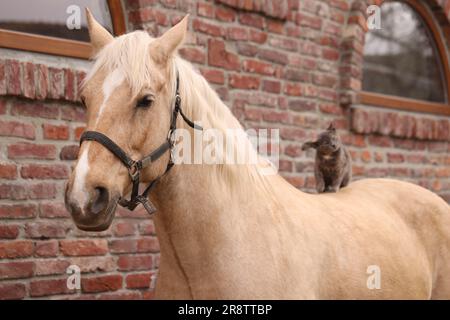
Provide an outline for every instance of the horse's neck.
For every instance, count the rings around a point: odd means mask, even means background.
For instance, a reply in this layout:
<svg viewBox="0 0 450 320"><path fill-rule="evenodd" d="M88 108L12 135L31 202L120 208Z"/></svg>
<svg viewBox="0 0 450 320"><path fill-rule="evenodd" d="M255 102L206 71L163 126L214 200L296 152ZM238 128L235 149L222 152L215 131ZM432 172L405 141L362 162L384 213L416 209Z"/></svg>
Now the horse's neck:
<svg viewBox="0 0 450 320"><path fill-rule="evenodd" d="M165 288L159 292L185 292L180 298L192 297L194 289L200 283L209 283L214 284L223 272L223 268L229 267L233 262L234 256L242 246L242 230L250 230L250 215L257 213L263 215L264 208L257 207L265 201L259 192L242 192L211 176L210 169L200 165L181 165L174 167L171 173L156 189L152 197L158 210L155 216L156 231L161 245L161 260L159 284ZM247 190L257 190L253 185L246 185ZM229 272L233 272L233 268L229 268ZM202 288L203 293L208 289Z"/></svg>

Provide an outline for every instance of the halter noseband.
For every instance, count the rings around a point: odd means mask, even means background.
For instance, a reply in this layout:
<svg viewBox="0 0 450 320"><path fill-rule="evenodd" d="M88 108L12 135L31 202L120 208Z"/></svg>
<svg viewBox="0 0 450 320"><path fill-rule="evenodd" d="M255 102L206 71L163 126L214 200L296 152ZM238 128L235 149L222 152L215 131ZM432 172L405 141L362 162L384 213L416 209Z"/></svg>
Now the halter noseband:
<svg viewBox="0 0 450 320"><path fill-rule="evenodd" d="M130 200L122 198L118 201L120 205L127 208L132 211L141 203L150 215L157 211L155 207L148 198L149 193L161 178L168 173L174 165L171 152L166 169L163 174L151 181L141 195L139 195L140 174L141 170L153 163L174 146L173 135L176 129L176 122L179 113L185 122L194 129L203 130L201 126L199 126L186 117L181 108L181 98L179 92L179 76L177 71L176 81L175 104L172 114L170 126L166 141L148 155L136 161L129 157L125 151L104 134L96 131L87 131L83 133L80 139L80 145L85 141L95 141L101 144L117 157L127 168L133 185Z"/></svg>

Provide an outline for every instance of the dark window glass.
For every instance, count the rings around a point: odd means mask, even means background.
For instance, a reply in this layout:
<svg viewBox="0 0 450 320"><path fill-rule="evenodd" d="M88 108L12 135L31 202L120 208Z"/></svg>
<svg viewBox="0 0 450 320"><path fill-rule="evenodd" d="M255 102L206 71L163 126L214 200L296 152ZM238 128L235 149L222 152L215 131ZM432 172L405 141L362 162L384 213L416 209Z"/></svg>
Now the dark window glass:
<svg viewBox="0 0 450 320"><path fill-rule="evenodd" d="M12 0L10 1L0 1L0 28L16 31L68 39L83 41L89 40L84 9L88 7L99 22L112 33L112 24L108 7L106 1L97 0ZM66 23L68 19L73 13L67 11L69 7L74 5L79 7L81 16L81 29L76 29L70 30Z"/></svg>
<svg viewBox="0 0 450 320"><path fill-rule="evenodd" d="M369 30L366 34L364 53L363 78L363 90L378 93L435 102L446 103L446 98L442 67L432 34L418 13L405 3L397 2L385 2L381 7L381 30Z"/></svg>

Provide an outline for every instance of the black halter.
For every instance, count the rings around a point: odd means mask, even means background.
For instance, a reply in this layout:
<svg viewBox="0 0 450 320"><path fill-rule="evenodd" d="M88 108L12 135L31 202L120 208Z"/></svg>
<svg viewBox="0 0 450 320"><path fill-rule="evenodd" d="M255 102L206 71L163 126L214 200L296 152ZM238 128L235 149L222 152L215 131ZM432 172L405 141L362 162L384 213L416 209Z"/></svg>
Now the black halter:
<svg viewBox="0 0 450 320"><path fill-rule="evenodd" d="M170 126L166 141L148 155L137 161L131 159L123 149L105 135L96 131L87 131L83 133L80 139L80 146L83 141L95 141L101 144L116 156L127 168L133 184L130 201L122 198L118 201L120 205L127 208L132 211L141 203L149 214L153 214L156 210L155 206L149 201L148 196L150 192L160 179L167 174L174 165L171 152L166 169L163 174L154 179L146 188L143 193L139 196L140 171L161 157L166 152L172 149L174 144L173 135L176 129L176 122L179 113L186 123L191 127L198 130L204 130L186 117L181 108L181 98L179 94L179 77L177 72L176 82L175 105L172 113Z"/></svg>

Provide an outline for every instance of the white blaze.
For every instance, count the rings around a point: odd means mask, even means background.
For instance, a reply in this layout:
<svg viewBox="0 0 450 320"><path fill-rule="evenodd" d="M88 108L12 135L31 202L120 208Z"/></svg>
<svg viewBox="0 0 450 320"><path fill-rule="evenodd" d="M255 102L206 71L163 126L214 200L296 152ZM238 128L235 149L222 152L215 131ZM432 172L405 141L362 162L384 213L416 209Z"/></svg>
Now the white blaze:
<svg viewBox="0 0 450 320"><path fill-rule="evenodd" d="M80 157L77 163L75 170L75 177L72 192L72 197L77 200L78 204L82 210L88 200L88 193L85 186L86 180L87 175L89 171L89 159L88 161L89 146L90 142L86 141L85 144L87 144ZM93 131L97 125L111 95L117 87L121 85L124 80L124 74L118 69L116 69L106 77L104 82L102 86L103 96L103 100L98 113L97 117Z"/></svg>

